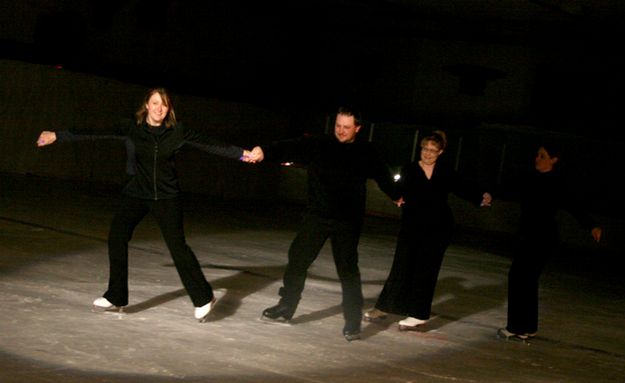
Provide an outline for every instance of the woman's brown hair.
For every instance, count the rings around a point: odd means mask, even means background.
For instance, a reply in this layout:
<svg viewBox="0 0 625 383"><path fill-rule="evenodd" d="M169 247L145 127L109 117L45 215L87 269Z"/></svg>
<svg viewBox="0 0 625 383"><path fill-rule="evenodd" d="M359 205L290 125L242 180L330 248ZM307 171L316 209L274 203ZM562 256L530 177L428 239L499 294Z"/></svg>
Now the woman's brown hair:
<svg viewBox="0 0 625 383"><path fill-rule="evenodd" d="M176 125L177 123L173 104L171 98L168 93L166 89L159 87L155 88L148 90L145 96L143 102L135 114L136 124L140 125L146 122L147 114L146 104L147 104L152 96L157 93L161 96L164 105L168 107L168 111L167 115L164 120L166 128L170 128Z"/></svg>

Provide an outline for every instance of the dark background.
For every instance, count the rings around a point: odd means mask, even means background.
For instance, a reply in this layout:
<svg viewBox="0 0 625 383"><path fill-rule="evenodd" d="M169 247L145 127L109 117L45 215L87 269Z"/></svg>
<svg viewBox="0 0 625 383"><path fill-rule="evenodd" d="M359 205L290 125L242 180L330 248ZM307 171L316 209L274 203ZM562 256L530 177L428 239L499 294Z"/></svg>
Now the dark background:
<svg viewBox="0 0 625 383"><path fill-rule="evenodd" d="M472 125L487 119L538 126L553 130L596 135L596 129L606 133L618 124L624 87L622 26L625 7L620 1L433 1L358 1L272 2L155 0L67 1L60 0L15 2L3 1L0 40L4 57L63 66L67 69L108 76L148 85L159 83L180 92L247 102L296 114L302 110L331 110L339 102L361 104L370 120L435 122L441 124ZM507 114L483 107L463 114L443 115L414 107L413 96L420 91L414 79L431 50L425 49L423 41L443 47L447 44L490 47L489 55L502 57L506 47L523 48L528 54L518 65L529 66L528 91L521 109ZM477 98L483 96L492 82L510 75L508 68L498 68L493 62L481 64L460 55L443 63L442 69L458 77L457 93Z"/></svg>
<svg viewBox="0 0 625 383"><path fill-rule="evenodd" d="M266 109L285 117L286 125L245 130L247 143L327 131L329 119L338 104L347 103L363 109L367 127L361 136L368 136L380 147L394 168L411 159L412 140L418 132L436 128L446 129L451 137L448 157L466 177L475 177L504 199L507 195L506 182L531 163L535 142L547 135L563 141L569 167L580 177L579 192L589 198L591 208L602 214L621 214L623 193L621 119L625 86L623 30L625 5L622 1L533 0L417 1L247 1L123 0L99 1L56 0L23 2L0 0L0 58L44 65L149 87L162 84L177 94L229 101Z"/></svg>

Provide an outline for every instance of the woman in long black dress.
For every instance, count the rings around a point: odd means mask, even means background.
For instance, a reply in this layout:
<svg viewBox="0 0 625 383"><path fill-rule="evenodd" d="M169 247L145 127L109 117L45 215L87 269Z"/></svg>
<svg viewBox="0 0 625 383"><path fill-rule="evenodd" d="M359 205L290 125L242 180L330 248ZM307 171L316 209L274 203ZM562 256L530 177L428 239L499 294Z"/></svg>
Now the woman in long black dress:
<svg viewBox="0 0 625 383"><path fill-rule="evenodd" d="M365 313L364 319L368 321L384 320L389 312L407 317L399 322L399 330L414 330L429 319L434 292L444 254L451 240L453 228L453 216L447 200L448 194L452 192L462 198L485 206L490 205L492 198L489 193L481 193L472 186L461 181L454 170L438 161L447 146L446 134L442 131L436 131L421 140L421 152L419 161L410 164L403 169L399 183L400 193L402 197L402 217L393 264L388 278L373 310Z"/></svg>

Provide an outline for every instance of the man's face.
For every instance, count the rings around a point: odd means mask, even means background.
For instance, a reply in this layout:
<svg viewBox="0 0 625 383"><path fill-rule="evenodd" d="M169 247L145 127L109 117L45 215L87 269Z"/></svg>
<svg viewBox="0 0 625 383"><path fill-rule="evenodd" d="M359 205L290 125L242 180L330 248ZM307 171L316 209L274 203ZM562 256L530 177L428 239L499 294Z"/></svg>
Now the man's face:
<svg viewBox="0 0 625 383"><path fill-rule="evenodd" d="M342 143L351 143L355 141L356 135L360 129L360 126L356 126L354 116L349 116L341 114L337 114L335 125L335 135L338 141Z"/></svg>

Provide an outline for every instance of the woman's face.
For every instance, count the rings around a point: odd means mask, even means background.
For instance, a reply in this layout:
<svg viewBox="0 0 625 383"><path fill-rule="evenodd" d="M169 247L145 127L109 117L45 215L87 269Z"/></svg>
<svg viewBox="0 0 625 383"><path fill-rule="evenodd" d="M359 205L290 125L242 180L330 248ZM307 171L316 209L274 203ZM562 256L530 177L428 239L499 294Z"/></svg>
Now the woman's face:
<svg viewBox="0 0 625 383"><path fill-rule="evenodd" d="M431 141L427 141L422 144L420 157L421 161L424 165L433 165L437 161L438 157L442 154L442 150L434 143Z"/></svg>
<svg viewBox="0 0 625 383"><path fill-rule="evenodd" d="M152 95L149 99L145 106L147 110L147 115L146 119L148 124L154 126L159 126L162 124L168 113L169 107L165 105L161 96L158 92Z"/></svg>
<svg viewBox="0 0 625 383"><path fill-rule="evenodd" d="M551 157L547 151L542 147L540 147L536 155L535 160L535 169L541 173L549 172L549 171L553 170L554 165L558 159L557 157Z"/></svg>

